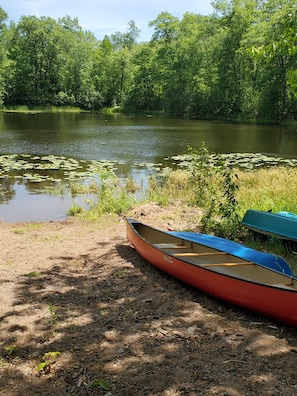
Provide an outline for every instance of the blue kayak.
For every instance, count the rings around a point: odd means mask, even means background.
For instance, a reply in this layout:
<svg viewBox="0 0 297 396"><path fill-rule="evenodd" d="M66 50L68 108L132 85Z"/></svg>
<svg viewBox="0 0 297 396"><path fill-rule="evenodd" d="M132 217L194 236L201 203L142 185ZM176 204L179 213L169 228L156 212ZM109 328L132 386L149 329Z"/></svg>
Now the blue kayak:
<svg viewBox="0 0 297 396"><path fill-rule="evenodd" d="M294 273L289 265L282 257L268 253L260 252L239 243L219 237L206 234L197 233L193 232L179 231L170 231L170 233L176 236L190 241L197 242L202 245L210 247L233 255L247 260L252 261L259 265L289 276L295 278Z"/></svg>

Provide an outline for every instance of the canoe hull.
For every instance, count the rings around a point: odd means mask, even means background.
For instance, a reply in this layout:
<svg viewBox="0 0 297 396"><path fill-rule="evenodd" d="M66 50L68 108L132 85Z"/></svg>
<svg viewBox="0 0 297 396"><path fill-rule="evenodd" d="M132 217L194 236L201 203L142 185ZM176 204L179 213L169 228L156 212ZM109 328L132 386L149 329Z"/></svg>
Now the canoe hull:
<svg viewBox="0 0 297 396"><path fill-rule="evenodd" d="M242 224L253 231L269 236L281 239L297 242L297 216L286 212L282 212L276 213L253 210L249 209L246 212L242 221Z"/></svg>
<svg viewBox="0 0 297 396"><path fill-rule="evenodd" d="M202 291L233 304L260 314L272 319L283 323L292 327L297 327L297 291L284 288L277 288L272 286L255 283L244 279L238 279L224 274L218 273L208 268L202 267L189 263L184 260L167 253L154 246L154 243L148 242L144 236L138 232L135 226L138 223L128 219L126 232L128 240L140 255L154 266L180 280ZM153 228L155 235L155 241L162 240L167 240L168 233ZM291 278L277 273L282 282L286 282L290 283ZM169 236L171 239L175 236Z"/></svg>

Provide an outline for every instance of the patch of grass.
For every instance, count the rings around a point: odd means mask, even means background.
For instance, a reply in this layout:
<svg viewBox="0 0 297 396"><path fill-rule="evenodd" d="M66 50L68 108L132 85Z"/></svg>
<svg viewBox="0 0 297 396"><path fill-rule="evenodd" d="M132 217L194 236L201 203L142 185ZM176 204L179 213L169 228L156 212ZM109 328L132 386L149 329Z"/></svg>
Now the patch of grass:
<svg viewBox="0 0 297 396"><path fill-rule="evenodd" d="M126 183L122 182L111 169L101 169L98 175L99 180L97 190L96 202L90 209L90 210L84 213L84 217L91 219L95 219L104 214L115 214L119 215L125 212L135 204L137 200L135 193L138 189L137 184L129 177Z"/></svg>
<svg viewBox="0 0 297 396"><path fill-rule="evenodd" d="M21 235L25 233L25 230L23 229L16 228L12 230L13 233Z"/></svg>
<svg viewBox="0 0 297 396"><path fill-rule="evenodd" d="M27 105L17 105L13 106L6 106L1 109L1 111L6 112L13 112L28 113L49 112L55 112L53 113L60 112L79 112L83 111L81 109L77 107L65 106L45 106L47 107L41 106L32 106L28 107Z"/></svg>
<svg viewBox="0 0 297 396"><path fill-rule="evenodd" d="M40 228L42 227L42 224L40 223L34 223L30 224L26 224L26 227L24 228L16 228L11 231L16 234L21 235L28 231Z"/></svg>
<svg viewBox="0 0 297 396"><path fill-rule="evenodd" d="M149 180L148 187L146 194L146 201L150 201L157 202L165 206L168 204L171 199L175 199L192 204L195 202L194 191L193 186L191 186L190 175L187 171L179 170L171 170L167 168L163 172L159 177L151 176Z"/></svg>
<svg viewBox="0 0 297 396"><path fill-rule="evenodd" d="M26 227L28 230L32 230L41 228L42 227L42 223L31 223L33 224L29 223L31 224L26 225Z"/></svg>
<svg viewBox="0 0 297 396"><path fill-rule="evenodd" d="M240 226L240 221L247 209L251 208L261 210L288 211L297 213L297 168L291 167L277 166L273 168L250 171L245 171L229 167L223 158L218 157L214 162L213 156L209 156L206 148L202 147L202 153L191 151L192 159L187 158L187 167L183 169L171 170L166 168L158 175L149 177L147 190L142 192L137 198L139 187L131 177L127 178L126 184L117 178L112 170L101 170L98 176L100 180L95 187L97 199L95 204L91 206L90 210L83 212L81 208L74 206L69 211L70 215L83 215L84 218L96 220L104 214L114 214L119 215L126 212L137 203L154 202L166 207L170 202L178 201L179 205L196 206L204 210L204 228L206 232L220 233L221 236L234 237L234 230Z"/></svg>
<svg viewBox="0 0 297 396"><path fill-rule="evenodd" d="M58 311L59 307L52 304L53 303L48 303L48 305L50 316L49 322L51 327L57 326L56 325L59 320L59 318Z"/></svg>
<svg viewBox="0 0 297 396"><path fill-rule="evenodd" d="M297 168L293 167L274 167L276 168L262 169L251 172L238 171L239 181L239 189L236 194L242 214L248 209L251 208L264 211L271 210L274 212L281 211L287 211L297 213L297 197L296 193L297 187Z"/></svg>
<svg viewBox="0 0 297 396"><path fill-rule="evenodd" d="M31 278L32 277L39 277L41 275L40 271L33 271L29 273L28 272L27 277Z"/></svg>
<svg viewBox="0 0 297 396"><path fill-rule="evenodd" d="M73 205L68 209L67 214L69 216L76 216L76 215L84 213L84 209L80 206L76 204L74 205Z"/></svg>

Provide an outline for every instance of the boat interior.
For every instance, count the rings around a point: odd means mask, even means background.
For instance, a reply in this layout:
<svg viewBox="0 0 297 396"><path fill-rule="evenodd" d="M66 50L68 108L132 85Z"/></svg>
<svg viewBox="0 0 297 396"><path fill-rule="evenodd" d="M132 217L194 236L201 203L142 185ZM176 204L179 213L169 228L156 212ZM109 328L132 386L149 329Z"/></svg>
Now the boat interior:
<svg viewBox="0 0 297 396"><path fill-rule="evenodd" d="M249 261L222 251L177 237L166 232L152 228L141 223L135 223L133 226L143 239L165 254L196 266L206 268L211 271L241 279L249 280L249 281L295 291L297 292L297 286L296 281L288 276Z"/></svg>

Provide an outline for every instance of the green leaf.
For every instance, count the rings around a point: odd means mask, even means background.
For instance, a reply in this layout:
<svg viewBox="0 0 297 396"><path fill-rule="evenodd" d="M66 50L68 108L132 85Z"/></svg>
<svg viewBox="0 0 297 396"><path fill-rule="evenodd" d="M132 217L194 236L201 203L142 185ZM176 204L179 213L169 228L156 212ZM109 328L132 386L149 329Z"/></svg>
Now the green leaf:
<svg viewBox="0 0 297 396"><path fill-rule="evenodd" d="M42 274L38 271L34 271L29 273L26 275L29 277L37 277L41 275Z"/></svg>
<svg viewBox="0 0 297 396"><path fill-rule="evenodd" d="M6 345L8 346L4 346L4 350L8 352L8 355L11 355L17 348L17 346L15 345Z"/></svg>
<svg viewBox="0 0 297 396"><path fill-rule="evenodd" d="M105 390L109 390L110 388L109 384L105 381L101 379L97 379L99 380L95 380L91 382L88 386L90 388L94 388L100 386Z"/></svg>
<svg viewBox="0 0 297 396"><path fill-rule="evenodd" d="M43 370L47 365L49 363L45 362L42 362L37 365L37 369L39 372Z"/></svg>
<svg viewBox="0 0 297 396"><path fill-rule="evenodd" d="M43 358L46 359L50 358L52 359L56 359L60 354L60 352L56 351L54 352L48 352L44 354Z"/></svg>

